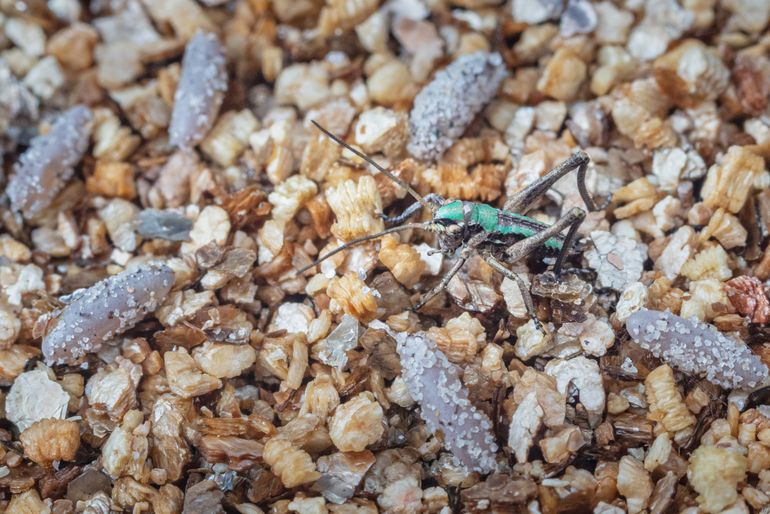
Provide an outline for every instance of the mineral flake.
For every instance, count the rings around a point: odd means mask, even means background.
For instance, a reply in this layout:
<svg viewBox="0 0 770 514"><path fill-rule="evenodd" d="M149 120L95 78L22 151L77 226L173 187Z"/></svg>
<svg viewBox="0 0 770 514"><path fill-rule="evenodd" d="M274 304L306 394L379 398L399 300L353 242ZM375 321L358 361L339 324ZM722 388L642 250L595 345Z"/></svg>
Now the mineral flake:
<svg viewBox="0 0 770 514"><path fill-rule="evenodd" d="M624 290L629 284L639 279L644 268L644 263L647 257L647 246L625 237L615 235L605 231L593 231L590 235L595 247L585 253L589 266L598 272L598 285L603 288L610 288L620 291Z"/></svg>
<svg viewBox="0 0 770 514"><path fill-rule="evenodd" d="M626 323L629 334L636 342L673 366L686 373L701 375L713 383L726 388L752 389L768 380L768 368L757 355L753 354L748 347L724 335L711 325L699 322L695 319L686 319L670 313L644 309L631 314Z"/></svg>
<svg viewBox="0 0 770 514"><path fill-rule="evenodd" d="M72 364L87 353L98 351L102 344L111 338L129 329L144 318L147 313L154 311L165 298L174 283L174 272L165 265L142 265L101 281L87 289L76 292L72 302L64 308L54 327L45 337L42 344L42 349L46 362L50 364Z"/></svg>
<svg viewBox="0 0 770 514"><path fill-rule="evenodd" d="M327 365L342 369L347 363L348 358L346 352L356 347L358 342L359 328L359 324L357 319L349 314L344 314L340 323L329 335L329 336L318 344L320 349L318 353L319 359Z"/></svg>
<svg viewBox="0 0 770 514"><path fill-rule="evenodd" d="M23 373L16 378L5 401L6 416L8 420L14 423L21 432L36 422L46 418L63 419L66 415L69 396L58 383L50 378L45 370L37 369ZM43 397L47 401L38 401Z"/></svg>
<svg viewBox="0 0 770 514"><path fill-rule="evenodd" d="M515 21L534 25L544 22L550 19L558 18L564 8L563 0L514 0L511 2L512 16Z"/></svg>
<svg viewBox="0 0 770 514"><path fill-rule="evenodd" d="M328 501L338 504L343 504L354 495L356 489L366 473L375 461L373 453L369 451L361 452L340 452L318 458L318 470L322 475L315 484L314 489L319 490Z"/></svg>
<svg viewBox="0 0 770 514"><path fill-rule="evenodd" d="M20 158L15 167L15 174L9 182L6 190L14 210L19 211L26 217L32 217L49 205L74 174L74 168L81 159L88 145L93 116L87 107L80 105L67 110L58 117L47 134L33 139L28 149Z"/></svg>
<svg viewBox="0 0 770 514"><path fill-rule="evenodd" d="M583 33L589 33L595 29L598 21L598 17L591 3L587 0L569 0L565 11L561 19L560 28L560 32L563 37L570 37L576 34Z"/></svg>
<svg viewBox="0 0 770 514"><path fill-rule="evenodd" d="M39 104L38 99L23 85L19 82L8 65L4 60L0 60L0 91L4 91L1 99L0 97L0 131L6 131L11 126L18 124L23 120L37 117Z"/></svg>
<svg viewBox="0 0 770 514"><path fill-rule="evenodd" d="M192 225L192 221L180 214L172 211L163 211L152 209L148 209L141 211L138 215L138 222L137 231L142 237L164 239L170 241L185 241L189 240L190 232Z"/></svg>

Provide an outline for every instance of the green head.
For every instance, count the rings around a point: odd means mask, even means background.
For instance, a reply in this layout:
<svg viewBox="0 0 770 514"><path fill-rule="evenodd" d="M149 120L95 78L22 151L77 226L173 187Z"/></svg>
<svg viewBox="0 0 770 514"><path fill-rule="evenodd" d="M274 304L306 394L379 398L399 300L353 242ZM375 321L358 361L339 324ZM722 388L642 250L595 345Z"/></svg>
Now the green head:
<svg viewBox="0 0 770 514"><path fill-rule="evenodd" d="M463 242L466 230L465 217L465 202L459 200L455 200L442 205L435 211L432 221L433 226L438 235L438 239L443 253L452 252L459 248Z"/></svg>

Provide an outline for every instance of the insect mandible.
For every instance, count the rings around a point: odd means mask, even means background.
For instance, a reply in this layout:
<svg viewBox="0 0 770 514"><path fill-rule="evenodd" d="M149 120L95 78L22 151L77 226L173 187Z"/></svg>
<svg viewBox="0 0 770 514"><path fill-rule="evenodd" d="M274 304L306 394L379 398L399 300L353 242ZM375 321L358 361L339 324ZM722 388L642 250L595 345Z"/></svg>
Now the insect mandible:
<svg viewBox="0 0 770 514"><path fill-rule="evenodd" d="M556 256L553 271L557 276L561 274L566 259L574 245L579 227L586 216L586 211L575 206L550 226L523 214L561 178L576 168L578 190L589 211L601 210L604 206L598 208L586 187L585 180L589 156L583 151L577 152L524 189L509 198L502 209L476 202L446 199L436 194L422 196L403 180L314 121L314 125L333 141L357 155L404 189L418 201L397 216L382 216L386 223L400 223L378 233L356 238L325 254L309 265L296 271L300 274L347 248L373 240L390 233L413 229L419 229L437 233L441 253L449 257L459 252L459 257L434 288L423 295L413 309L418 310L448 286L451 279L474 253L478 253L492 268L517 283L529 315L539 330L543 330L536 315L529 287L520 275L506 267L505 263L513 264L542 248L547 255ZM432 215L431 220L423 223L403 223L421 208L429 209Z"/></svg>

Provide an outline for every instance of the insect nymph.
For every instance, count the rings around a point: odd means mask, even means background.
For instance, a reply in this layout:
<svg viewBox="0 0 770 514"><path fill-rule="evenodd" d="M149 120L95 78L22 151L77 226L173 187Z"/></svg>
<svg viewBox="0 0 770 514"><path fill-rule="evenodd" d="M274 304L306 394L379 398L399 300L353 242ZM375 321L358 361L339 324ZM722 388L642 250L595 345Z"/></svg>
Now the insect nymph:
<svg viewBox="0 0 770 514"><path fill-rule="evenodd" d="M589 211L598 210L585 185L586 170L589 158L585 152L577 152L523 190L510 197L502 209L476 202L445 199L434 193L423 197L404 181L334 135L314 121L313 122L320 130L337 143L363 159L395 182L417 200L400 215L392 217L382 216L387 223L402 223L380 232L352 240L320 257L310 265L297 271L301 273L330 257L352 246L376 239L386 234L411 229L421 229L436 233L442 254L452 256L459 252L459 257L435 287L423 295L413 309L418 310L447 286L452 278L473 254L477 253L493 268L518 284L530 316L540 328L529 289L521 276L506 267L504 263L515 263L539 249L557 258L553 270L558 277L574 244L579 226L587 214L582 208L574 207L552 225L542 223L523 214L562 177L574 169L578 170L577 182L580 194ZM432 219L424 223L403 223L421 208L428 208L432 214ZM566 235L561 234L567 228Z"/></svg>

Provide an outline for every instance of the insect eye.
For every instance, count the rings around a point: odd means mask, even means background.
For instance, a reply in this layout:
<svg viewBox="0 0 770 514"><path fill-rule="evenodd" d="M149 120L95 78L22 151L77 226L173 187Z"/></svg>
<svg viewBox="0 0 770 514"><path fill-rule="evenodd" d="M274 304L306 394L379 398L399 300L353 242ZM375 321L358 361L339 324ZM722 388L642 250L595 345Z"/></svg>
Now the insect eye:
<svg viewBox="0 0 770 514"><path fill-rule="evenodd" d="M453 224L448 226L447 225L446 231L451 234L456 234L460 232L461 232L462 228L459 224Z"/></svg>

